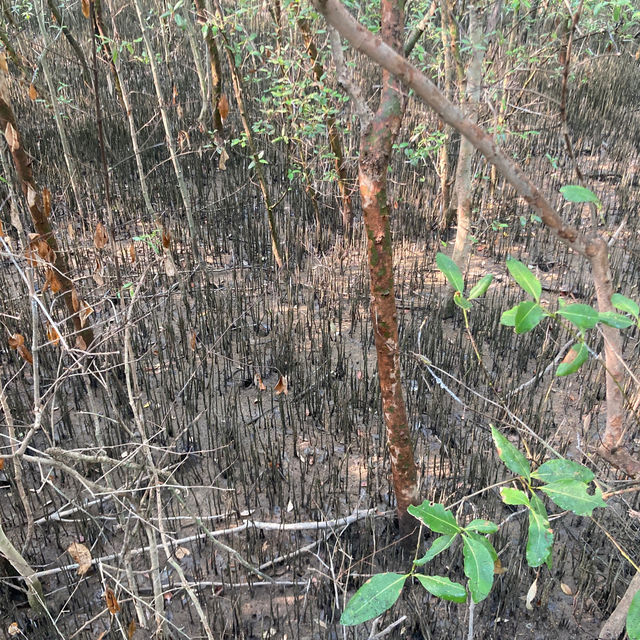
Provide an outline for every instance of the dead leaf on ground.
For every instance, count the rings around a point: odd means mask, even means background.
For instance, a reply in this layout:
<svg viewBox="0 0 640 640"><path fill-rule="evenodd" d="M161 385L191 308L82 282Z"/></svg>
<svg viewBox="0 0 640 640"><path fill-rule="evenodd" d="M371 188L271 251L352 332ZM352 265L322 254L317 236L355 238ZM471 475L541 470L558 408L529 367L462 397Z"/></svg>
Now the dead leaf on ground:
<svg viewBox="0 0 640 640"><path fill-rule="evenodd" d="M163 228L162 233L162 245L164 249L169 249L171 240L171 234Z"/></svg>
<svg viewBox="0 0 640 640"><path fill-rule="evenodd" d="M8 632L9 636L15 636L21 633L21 630L17 622L13 622L9 625L8 629Z"/></svg>
<svg viewBox="0 0 640 640"><path fill-rule="evenodd" d="M23 336L19 333L15 333L9 337L8 341L10 348L17 350L18 354L26 361L30 364L33 364L33 358L31 353L25 344L25 340Z"/></svg>
<svg viewBox="0 0 640 640"><path fill-rule="evenodd" d="M561 586L561 589L565 595L571 596L574 595L572 590L570 586L565 583L562 582L560 586Z"/></svg>
<svg viewBox="0 0 640 640"><path fill-rule="evenodd" d="M29 97L32 101L34 101L38 98L38 94L36 89L34 85L30 84L28 93Z"/></svg>
<svg viewBox="0 0 640 640"><path fill-rule="evenodd" d="M275 394L279 395L283 393L284 395L288 395L288 381L286 376L280 375L279 379L274 388Z"/></svg>
<svg viewBox="0 0 640 640"><path fill-rule="evenodd" d="M5 237L5 232L4 234L2 222L0 219L0 237Z"/></svg>
<svg viewBox="0 0 640 640"><path fill-rule="evenodd" d="M129 245L129 249L128 250L131 263L135 263L136 259L136 251L135 246L133 242L132 241Z"/></svg>
<svg viewBox="0 0 640 640"><path fill-rule="evenodd" d="M1 472L4 468L4 458L0 458L0 470Z"/></svg>
<svg viewBox="0 0 640 640"><path fill-rule="evenodd" d="M136 623L134 619L132 619L129 624L127 628L127 636L128 640L132 640L136 630Z"/></svg>
<svg viewBox="0 0 640 640"><path fill-rule="evenodd" d="M81 327L85 327L87 319L93 312L93 310L86 302L82 301L80 310L79 315L81 323Z"/></svg>
<svg viewBox="0 0 640 640"><path fill-rule="evenodd" d="M98 222L94 234L94 245L97 249L101 250L107 245L108 241L108 236L106 230L104 226L101 222Z"/></svg>
<svg viewBox="0 0 640 640"><path fill-rule="evenodd" d="M16 130L13 126L11 122L7 122L4 133L6 140L11 152L18 150L20 146L18 134Z"/></svg>
<svg viewBox="0 0 640 640"><path fill-rule="evenodd" d="M82 9L82 13L85 18L88 19L90 18L90 4L91 0L82 0L81 5Z"/></svg>
<svg viewBox="0 0 640 640"><path fill-rule="evenodd" d="M175 552L175 555L178 560L182 560L185 557L191 555L191 554L190 550L184 547L178 547Z"/></svg>
<svg viewBox="0 0 640 640"><path fill-rule="evenodd" d="M8 70L8 65L6 55L3 51L0 54L0 70L8 73L9 69Z"/></svg>
<svg viewBox="0 0 640 640"><path fill-rule="evenodd" d="M255 373L254 378L254 385L261 391L267 390L266 389L266 387L260 375Z"/></svg>
<svg viewBox="0 0 640 640"><path fill-rule="evenodd" d="M165 273L168 277L172 278L176 276L176 271L174 263L170 255L167 255L164 261Z"/></svg>
<svg viewBox="0 0 640 640"><path fill-rule="evenodd" d="M73 559L79 566L76 573L81 576L86 574L91 567L92 557L88 548L84 545L78 542L74 542L69 545L67 550Z"/></svg>
<svg viewBox="0 0 640 640"><path fill-rule="evenodd" d="M105 591L105 595L106 603L108 609L110 613L114 615L120 611L120 606L113 590L108 586Z"/></svg>
<svg viewBox="0 0 640 640"><path fill-rule="evenodd" d="M525 604L528 611L533 611L532 603L536 597L537 591L537 577L531 585L528 590L526 597Z"/></svg>
<svg viewBox="0 0 640 640"><path fill-rule="evenodd" d="M28 205L30 209L36 206L37 202L37 193L34 187L30 183L27 186L27 199Z"/></svg>
<svg viewBox="0 0 640 640"><path fill-rule="evenodd" d="M72 307L74 312L77 313L80 309L80 300L78 296L77 292L75 288L72 288L71 292L72 300Z"/></svg>
<svg viewBox="0 0 640 640"><path fill-rule="evenodd" d="M196 351L197 341L197 335L195 331L192 331L190 337L190 347L192 351Z"/></svg>
<svg viewBox="0 0 640 640"><path fill-rule="evenodd" d="M82 350L80 351L85 351L87 350L87 346L86 342L82 336L77 334L75 344L77 349Z"/></svg>
<svg viewBox="0 0 640 640"><path fill-rule="evenodd" d="M494 562L494 574L496 575L500 575L506 573L507 569L503 567L499 558L497 558Z"/></svg>
<svg viewBox="0 0 640 640"><path fill-rule="evenodd" d="M95 268L92 276L94 280L98 286L103 286L104 284L103 270L103 266L100 260L96 258Z"/></svg>

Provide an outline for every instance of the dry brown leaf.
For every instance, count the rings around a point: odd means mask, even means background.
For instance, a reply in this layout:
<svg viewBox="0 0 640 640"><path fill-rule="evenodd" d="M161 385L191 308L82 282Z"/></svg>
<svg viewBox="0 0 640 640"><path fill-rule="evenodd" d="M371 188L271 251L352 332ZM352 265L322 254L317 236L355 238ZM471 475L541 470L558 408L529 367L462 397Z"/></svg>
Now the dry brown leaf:
<svg viewBox="0 0 640 640"><path fill-rule="evenodd" d="M37 242L37 250L38 254L43 261L53 264L56 258L55 253L51 247L44 238L40 237Z"/></svg>
<svg viewBox="0 0 640 640"><path fill-rule="evenodd" d="M218 100L218 110L222 121L226 120L229 114L229 103L227 98L224 93Z"/></svg>
<svg viewBox="0 0 640 640"><path fill-rule="evenodd" d="M568 364L572 362L576 357L578 353L578 351L573 349L570 349L566 354L562 361L562 364Z"/></svg>
<svg viewBox="0 0 640 640"><path fill-rule="evenodd" d="M82 336L77 334L75 344L76 344L76 348L82 351L86 351L87 350L87 346L86 342Z"/></svg>
<svg viewBox="0 0 640 640"><path fill-rule="evenodd" d="M191 554L190 550L184 547L178 547L175 552L175 555L178 560L182 560L185 557L191 555Z"/></svg>
<svg viewBox="0 0 640 640"><path fill-rule="evenodd" d="M69 545L67 550L73 559L79 566L76 573L81 576L86 574L91 567L92 557L88 548L80 543L74 542Z"/></svg>
<svg viewBox="0 0 640 640"><path fill-rule="evenodd" d="M20 147L20 140L18 137L18 133L10 122L7 122L7 125L4 130L4 136L7 140L7 144L9 145L9 148L12 152L18 150Z"/></svg>
<svg viewBox="0 0 640 640"><path fill-rule="evenodd" d="M219 164L219 170L224 171L226 170L226 164L229 158L229 155L224 147L223 146L220 153Z"/></svg>
<svg viewBox="0 0 640 640"><path fill-rule="evenodd" d="M275 394L279 395L283 393L286 395L288 394L288 382L286 376L280 376L278 381L274 388Z"/></svg>
<svg viewBox="0 0 640 640"><path fill-rule="evenodd" d="M38 94L36 89L34 85L30 84L28 93L29 97L32 101L34 101L38 98Z"/></svg>
<svg viewBox="0 0 640 640"><path fill-rule="evenodd" d="M106 603L108 609L110 613L114 615L120 611L120 606L113 590L108 586L105 591L105 595Z"/></svg>
<svg viewBox="0 0 640 640"><path fill-rule="evenodd" d="M497 558L494 562L494 574L496 575L500 575L506 573L507 569L503 567L499 558Z"/></svg>
<svg viewBox="0 0 640 640"><path fill-rule="evenodd" d="M93 309L85 302L81 300L81 307L79 312L80 322L81 320L81 325L84 329L84 327L89 316L93 313Z"/></svg>
<svg viewBox="0 0 640 640"><path fill-rule="evenodd" d="M565 583L561 583L561 589L563 593L569 596L573 596L573 591L570 586Z"/></svg>
<svg viewBox="0 0 640 640"><path fill-rule="evenodd" d="M0 237L5 237L5 232L4 234L2 222L0 219Z"/></svg>
<svg viewBox="0 0 640 640"><path fill-rule="evenodd" d="M537 577L531 585L528 590L525 601L525 605L528 611L533 611L533 606L532 604L536 596L537 592Z"/></svg>
<svg viewBox="0 0 640 640"><path fill-rule="evenodd" d="M183 152L185 148L190 149L190 138L188 132L184 130L180 130L177 135L177 139L181 152Z"/></svg>
<svg viewBox="0 0 640 640"><path fill-rule="evenodd" d="M31 184L27 184L27 198L28 206L31 208L35 207L37 203L37 192Z"/></svg>
<svg viewBox="0 0 640 640"><path fill-rule="evenodd" d="M17 348L17 350L18 354L26 361L30 364L33 364L33 358L31 353L27 347L23 345L22 345Z"/></svg>
<svg viewBox="0 0 640 640"><path fill-rule="evenodd" d="M132 640L136 630L136 623L134 619L132 619L129 624L127 628L127 636L128 640Z"/></svg>
<svg viewBox="0 0 640 640"><path fill-rule="evenodd" d="M76 288L72 288L71 292L72 298L72 307L74 312L77 313L80 309L80 300L77 294Z"/></svg>
<svg viewBox="0 0 640 640"><path fill-rule="evenodd" d="M51 208L51 193L45 186L42 190L43 207L45 216L48 218L50 216Z"/></svg>
<svg viewBox="0 0 640 640"><path fill-rule="evenodd" d="M266 386L264 384L260 375L259 374L255 374L254 379L254 383L257 388L261 391L262 391L266 390Z"/></svg>
<svg viewBox="0 0 640 640"><path fill-rule="evenodd" d="M163 228L162 233L162 245L164 249L169 249L171 240L171 234Z"/></svg>
<svg viewBox="0 0 640 640"><path fill-rule="evenodd" d="M135 263L136 259L136 252L135 245L132 241L129 245L129 249L128 250L131 263Z"/></svg>
<svg viewBox="0 0 640 640"><path fill-rule="evenodd" d="M165 273L167 277L172 278L176 276L176 269L173 260L170 255L167 255L164 261Z"/></svg>
<svg viewBox="0 0 640 640"><path fill-rule="evenodd" d="M94 234L94 245L97 249L101 250L106 246L108 242L108 238L106 230L104 226L101 222L98 222Z"/></svg>
<svg viewBox="0 0 640 640"><path fill-rule="evenodd" d="M96 258L95 268L92 276L94 280L98 286L104 286L103 268L102 264L100 260Z"/></svg>
<svg viewBox="0 0 640 640"><path fill-rule="evenodd" d="M56 328L47 321L47 333L46 331L48 341L54 346L58 346L60 339L60 335Z"/></svg>
<svg viewBox="0 0 640 640"><path fill-rule="evenodd" d="M177 87L174 83L172 90L172 106L175 106L177 101L178 93Z"/></svg>
<svg viewBox="0 0 640 640"><path fill-rule="evenodd" d="M1 472L4 468L4 458L0 458L0 470Z"/></svg>
<svg viewBox="0 0 640 640"><path fill-rule="evenodd" d="M82 0L82 10L83 16L87 19L91 18L90 17L90 4L91 0Z"/></svg>
<svg viewBox="0 0 640 640"><path fill-rule="evenodd" d="M3 51L0 54L0 70L8 73L9 69L8 70L8 65L6 55Z"/></svg>
<svg viewBox="0 0 640 640"><path fill-rule="evenodd" d="M197 341L197 335L195 331L192 331L190 337L190 347L192 351L196 351Z"/></svg>
<svg viewBox="0 0 640 640"><path fill-rule="evenodd" d="M9 337L8 342L11 349L16 349L24 344L25 340L23 335L18 333L14 333Z"/></svg>
<svg viewBox="0 0 640 640"><path fill-rule="evenodd" d="M15 636L21 633L21 630L17 622L13 622L9 625L8 630L8 635L11 636Z"/></svg>

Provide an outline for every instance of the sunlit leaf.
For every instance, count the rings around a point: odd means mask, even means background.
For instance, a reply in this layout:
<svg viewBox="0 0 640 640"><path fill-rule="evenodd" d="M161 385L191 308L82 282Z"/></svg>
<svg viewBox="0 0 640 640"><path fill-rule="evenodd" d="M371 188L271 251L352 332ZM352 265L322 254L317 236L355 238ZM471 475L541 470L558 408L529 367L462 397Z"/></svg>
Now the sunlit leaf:
<svg viewBox="0 0 640 640"><path fill-rule="evenodd" d="M500 492L502 499L505 504L512 505L523 505L530 506L530 501L526 493L520 490L514 488L508 487L503 487Z"/></svg>
<svg viewBox="0 0 640 640"><path fill-rule="evenodd" d="M588 305L582 304L570 304L557 311L557 314L565 318L580 329L585 330L592 328L598 323L598 313L595 309Z"/></svg>
<svg viewBox="0 0 640 640"><path fill-rule="evenodd" d="M581 366L587 361L589 354L588 349L584 343L574 344L556 370L556 376L561 377L573 374L578 371Z"/></svg>
<svg viewBox="0 0 640 640"><path fill-rule="evenodd" d="M533 297L536 302L539 302L542 290L540 280L530 271L528 267L521 262L512 258L508 258L506 261L506 265L511 275L525 292L529 293Z"/></svg>
<svg viewBox="0 0 640 640"><path fill-rule="evenodd" d="M374 576L365 582L349 601L340 618L340 623L344 625L357 625L376 617L388 610L397 600L408 576L394 573L382 573Z"/></svg>
<svg viewBox="0 0 640 640"><path fill-rule="evenodd" d="M518 310L519 304L510 309L503 312L500 319L500 322L502 325L515 327L516 321L516 315Z"/></svg>
<svg viewBox="0 0 640 640"><path fill-rule="evenodd" d="M529 509L529 522L528 537L526 549L526 559L530 567L538 567L545 563L551 552L553 541L553 534L546 513L541 513L535 509Z"/></svg>
<svg viewBox="0 0 640 640"><path fill-rule="evenodd" d="M451 581L448 577L440 576L429 576L417 574L415 576L426 590L434 596L450 601L461 603L466 601L466 591L463 585Z"/></svg>
<svg viewBox="0 0 640 640"><path fill-rule="evenodd" d="M523 334L533 329L538 325L545 315L544 311L540 305L532 301L522 301L517 308L515 318L515 329L517 334Z"/></svg>
<svg viewBox="0 0 640 640"><path fill-rule="evenodd" d="M587 483L591 482L595 477L593 472L586 467L576 462L565 459L553 459L544 463L533 472L531 476L544 482L549 483L565 479L575 479Z"/></svg>
<svg viewBox="0 0 640 640"><path fill-rule="evenodd" d="M635 593L627 614L626 625L626 630L630 640L640 640L640 591Z"/></svg>
<svg viewBox="0 0 640 640"><path fill-rule="evenodd" d="M413 562L417 566L422 566L431 560L450 546L455 538L457 534L441 535L434 540L431 546L423 557Z"/></svg>
<svg viewBox="0 0 640 640"><path fill-rule="evenodd" d="M274 388L274 391L277 396L281 394L288 395L288 381L286 376L281 375L278 380Z"/></svg>
<svg viewBox="0 0 640 640"><path fill-rule="evenodd" d="M436 256L436 264L438 268L445 276L451 286L457 291L461 293L464 291L464 283L462 274L459 268L453 260L443 253L439 252Z"/></svg>
<svg viewBox="0 0 640 640"><path fill-rule="evenodd" d="M469 579L469 589L473 600L476 604L486 598L490 591L493 584L493 576L494 562L492 556L485 546L476 539L463 534L464 573Z"/></svg>
<svg viewBox="0 0 640 640"><path fill-rule="evenodd" d="M634 316L637 320L640 314L640 308L638 304L633 300L623 295L618 293L614 293L611 298L611 302L613 306L620 310L630 314L630 315Z"/></svg>
<svg viewBox="0 0 640 640"><path fill-rule="evenodd" d="M530 466L525 456L504 436L491 424L491 432L499 456L509 470L520 476L530 479Z"/></svg>
<svg viewBox="0 0 640 640"><path fill-rule="evenodd" d="M408 508L408 512L412 515L417 518L430 529L435 532L447 535L455 535L461 531L461 527L459 527L453 514L449 510L445 510L444 505L437 503L431 504L426 499L422 504L417 506L411 504Z"/></svg>
<svg viewBox="0 0 640 640"><path fill-rule="evenodd" d="M602 206L601 201L593 191L579 185L567 185L560 188L560 192L567 201L577 203L594 203L598 209Z"/></svg>
<svg viewBox="0 0 640 640"><path fill-rule="evenodd" d="M477 283L472 288L467 299L472 300L478 298L485 294L489 287L493 279L493 274L487 274Z"/></svg>
<svg viewBox="0 0 640 640"><path fill-rule="evenodd" d="M606 507L607 503L603 500L601 490L596 486L593 496L587 492L588 484L579 480L571 479L562 479L545 485L540 488L556 505L563 509L572 511L578 515L586 515L591 516L594 508Z"/></svg>

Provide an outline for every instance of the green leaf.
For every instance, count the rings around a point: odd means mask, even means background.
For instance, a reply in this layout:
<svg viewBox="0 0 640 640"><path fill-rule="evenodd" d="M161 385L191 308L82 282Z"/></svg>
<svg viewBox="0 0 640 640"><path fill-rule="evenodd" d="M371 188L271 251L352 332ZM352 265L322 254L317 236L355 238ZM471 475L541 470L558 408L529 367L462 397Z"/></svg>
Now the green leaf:
<svg viewBox="0 0 640 640"><path fill-rule="evenodd" d="M340 623L344 625L356 625L369 620L378 616L390 608L397 600L408 576L394 573L384 573L373 576L365 582L349 601L340 618Z"/></svg>
<svg viewBox="0 0 640 640"><path fill-rule="evenodd" d="M630 640L640 640L640 591L635 593L628 611L626 622L626 630Z"/></svg>
<svg viewBox="0 0 640 640"><path fill-rule="evenodd" d="M434 540L431 546L423 557L413 562L417 566L422 566L431 560L450 546L455 538L457 534L451 534L449 535L442 535Z"/></svg>
<svg viewBox="0 0 640 640"><path fill-rule="evenodd" d="M446 510L442 504L436 503L432 505L426 500L419 506L410 505L407 510L412 515L418 519L430 529L435 532L447 535L454 535L458 533L462 530L458 525L451 511Z"/></svg>
<svg viewBox="0 0 640 640"><path fill-rule="evenodd" d="M498 525L494 522L482 519L473 519L465 528L466 531L475 531L475 532L488 534L498 532Z"/></svg>
<svg viewBox="0 0 640 640"><path fill-rule="evenodd" d="M565 459L554 459L546 462L533 472L531 476L546 483L550 483L565 479L573 479L588 483L594 479L594 473L586 467L576 462Z"/></svg>
<svg viewBox="0 0 640 640"><path fill-rule="evenodd" d="M521 287L524 290L532 296L536 302L539 302L542 289L540 281L537 278L529 269L526 265L516 259L508 258L506 261L506 265L511 275Z"/></svg>
<svg viewBox="0 0 640 640"><path fill-rule="evenodd" d="M582 330L586 330L592 328L597 324L599 317L598 312L589 305L581 304L570 304L557 311L557 314L565 318Z"/></svg>
<svg viewBox="0 0 640 640"><path fill-rule="evenodd" d="M599 321L608 326L618 329L625 329L634 324L633 320L627 316L611 311L607 311L605 312L599 312L598 317Z"/></svg>
<svg viewBox="0 0 640 640"><path fill-rule="evenodd" d="M633 300L618 293L614 293L611 298L611 302L613 306L622 311L628 313L633 316L638 320L640 313L640 308L638 304Z"/></svg>
<svg viewBox="0 0 640 640"><path fill-rule="evenodd" d="M482 545L486 548L494 563L498 560L498 555L490 541L485 537L474 532L466 532L465 535Z"/></svg>
<svg viewBox="0 0 640 640"><path fill-rule="evenodd" d="M513 488L505 487L501 489L501 496L504 503L510 505L523 505L530 506L530 501L527 495L523 491Z"/></svg>
<svg viewBox="0 0 640 640"><path fill-rule="evenodd" d="M462 293L464 290L464 283L462 273L454 261L446 255L440 252L438 252L436 256L436 263L438 268L444 275L455 291Z"/></svg>
<svg viewBox="0 0 640 640"><path fill-rule="evenodd" d="M563 509L571 511L578 515L586 515L591 516L594 508L602 507L606 507L607 503L602 498L602 492L597 486L593 495L587 492L588 484L579 480L571 479L562 479L540 487L540 490L544 492L556 505Z"/></svg>
<svg viewBox="0 0 640 640"><path fill-rule="evenodd" d="M434 596L450 601L461 603L466 601L466 591L463 585L451 581L448 577L440 576L429 576L417 574L415 576L426 590Z"/></svg>
<svg viewBox="0 0 640 640"><path fill-rule="evenodd" d="M545 315L544 310L536 303L532 301L523 301L518 305L515 318L515 329L517 334L525 333L536 327Z"/></svg>
<svg viewBox="0 0 640 640"><path fill-rule="evenodd" d="M589 355L589 351L584 343L574 344L565 357L565 359L558 367L556 371L556 376L560 377L569 375L575 373L587 360Z"/></svg>
<svg viewBox="0 0 640 640"><path fill-rule="evenodd" d="M484 544L480 543L478 540L467 535L463 535L464 574L469 578L469 589L473 600L476 604L486 598L490 591L493 583L494 560Z"/></svg>
<svg viewBox="0 0 640 640"><path fill-rule="evenodd" d="M550 526L546 512L542 513L535 509L530 509L529 514L529 522L528 537L526 549L526 559L530 567L536 567L540 566L546 562L551 553L553 542L553 533Z"/></svg>
<svg viewBox="0 0 640 640"><path fill-rule="evenodd" d="M596 204L597 208L600 209L602 205L600 200L594 192L586 188L579 185L567 185L560 188L560 192L564 197L568 201L576 203L583 203L587 202Z"/></svg>
<svg viewBox="0 0 640 640"><path fill-rule="evenodd" d="M511 326L515 327L515 320L519 304L508 310L503 312L500 319L500 324L507 326Z"/></svg>
<svg viewBox="0 0 640 640"><path fill-rule="evenodd" d="M492 435L499 457L507 467L512 472L529 480L531 471L529 463L523 454L513 445L491 424L491 429Z"/></svg>
<svg viewBox="0 0 640 640"><path fill-rule="evenodd" d="M484 295L488 289L493 279L493 274L488 274L483 276L479 282L474 285L471 290L467 299L471 300L475 299Z"/></svg>
<svg viewBox="0 0 640 640"><path fill-rule="evenodd" d="M458 291L456 291L453 298L455 304L464 310L468 310L472 308L471 303Z"/></svg>

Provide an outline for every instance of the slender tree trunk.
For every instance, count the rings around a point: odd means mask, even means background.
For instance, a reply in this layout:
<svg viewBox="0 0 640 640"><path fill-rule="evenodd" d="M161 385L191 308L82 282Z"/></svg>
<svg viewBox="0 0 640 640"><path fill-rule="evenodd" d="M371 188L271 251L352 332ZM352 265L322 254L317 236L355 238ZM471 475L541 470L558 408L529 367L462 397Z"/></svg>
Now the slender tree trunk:
<svg viewBox="0 0 640 640"><path fill-rule="evenodd" d="M408 534L415 528L415 521L406 510L418 497L417 474L402 385L399 356L397 308L395 302L392 243L387 196L387 176L393 143L400 128L405 103L400 81L384 70L380 102L374 117L362 134L360 149L359 184L366 230L371 292L371 311L378 364L383 415L386 428L401 533ZM402 35L404 23L403 1L399 0L382 0L381 8L382 22L382 36L385 42L398 51L402 51Z"/></svg>
<svg viewBox="0 0 640 640"><path fill-rule="evenodd" d="M475 153L475 149L467 138L462 137L459 151L455 185L457 197L457 230L452 258L464 272L470 251L470 236L472 221L472 202L473 198L472 177L472 164ZM468 116L473 120L477 119L475 113L480 99L484 48L482 44L483 30L480 23L480 8L475 4L470 4L469 9L469 34L472 52L467 72L466 99Z"/></svg>
<svg viewBox="0 0 640 640"><path fill-rule="evenodd" d="M192 255L197 262L200 258L200 253L198 245L198 232L193 215L192 205L178 157L164 97L158 73L154 51L149 34L149 29L144 20L139 0L133 1L141 30L144 43L147 50L152 76L165 133L165 138L176 177L179 189L185 210L190 234Z"/></svg>
<svg viewBox="0 0 640 640"><path fill-rule="evenodd" d="M351 200L351 191L348 185L348 179L342 142L338 132L336 120L333 115L326 115L325 122L328 133L330 147L334 157L334 164L336 172L340 197L340 206L344 236L347 243L351 242L353 231L353 214ZM324 68L319 58L319 54L312 35L308 21L303 18L298 18L297 23L302 36L308 54L311 60L314 76L317 82L321 82L325 73Z"/></svg>

